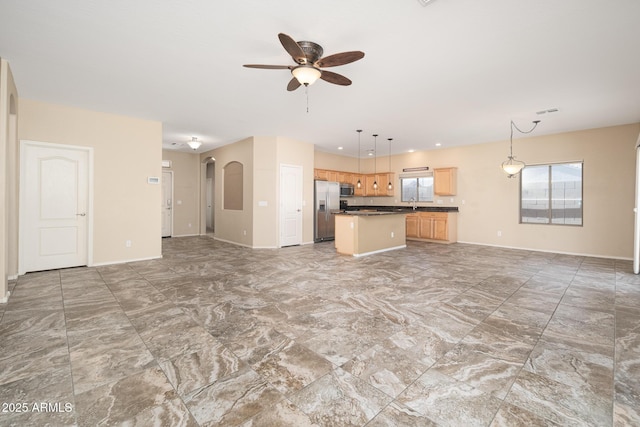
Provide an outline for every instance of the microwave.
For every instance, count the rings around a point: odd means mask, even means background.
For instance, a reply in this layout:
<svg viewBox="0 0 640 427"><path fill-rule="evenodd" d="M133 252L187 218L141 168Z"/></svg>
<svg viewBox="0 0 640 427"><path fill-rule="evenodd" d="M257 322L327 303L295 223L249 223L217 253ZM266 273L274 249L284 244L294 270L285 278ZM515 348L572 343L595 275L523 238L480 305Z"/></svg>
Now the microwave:
<svg viewBox="0 0 640 427"><path fill-rule="evenodd" d="M353 197L354 195L354 186L351 184L341 183L340 186L340 197Z"/></svg>

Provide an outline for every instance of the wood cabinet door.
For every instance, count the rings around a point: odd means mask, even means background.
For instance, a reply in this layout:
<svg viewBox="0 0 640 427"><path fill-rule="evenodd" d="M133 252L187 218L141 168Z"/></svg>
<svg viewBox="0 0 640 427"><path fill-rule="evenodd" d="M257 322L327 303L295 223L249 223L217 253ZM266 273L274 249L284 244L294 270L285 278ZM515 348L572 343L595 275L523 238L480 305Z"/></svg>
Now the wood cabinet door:
<svg viewBox="0 0 640 427"><path fill-rule="evenodd" d="M433 219L429 216L423 215L419 215L419 238L428 239L432 239L433 233Z"/></svg>
<svg viewBox="0 0 640 427"><path fill-rule="evenodd" d="M445 218L439 216L432 219L432 238L438 240L444 240L444 241L448 240L448 222L446 216Z"/></svg>
<svg viewBox="0 0 640 427"><path fill-rule="evenodd" d="M351 173L343 173L343 175L341 178L339 175L339 182L348 184L352 184L353 178L353 174Z"/></svg>
<svg viewBox="0 0 640 427"><path fill-rule="evenodd" d="M368 174L366 175L365 176L365 186L364 195L367 196L376 196L378 195L378 191L373 188L374 181L377 181L376 176L375 174Z"/></svg>
<svg viewBox="0 0 640 427"><path fill-rule="evenodd" d="M410 237L419 238L419 222L418 215L414 214L408 214L406 217L406 237Z"/></svg>
<svg viewBox="0 0 640 427"><path fill-rule="evenodd" d="M315 179L320 180L327 180L327 170L319 169L315 169Z"/></svg>
<svg viewBox="0 0 640 427"><path fill-rule="evenodd" d="M333 182L338 182L338 172L336 171L327 170L327 180Z"/></svg>
<svg viewBox="0 0 640 427"><path fill-rule="evenodd" d="M363 175L359 174L353 174L354 195L357 196L364 196L365 194L364 190L365 190L366 183ZM360 186L359 188L357 184L359 180L360 182Z"/></svg>
<svg viewBox="0 0 640 427"><path fill-rule="evenodd" d="M442 196L450 196L456 194L456 168L438 168L434 170L434 194Z"/></svg>
<svg viewBox="0 0 640 427"><path fill-rule="evenodd" d="M389 181L388 180L388 174L376 174L376 180L378 184L378 187L377 196L388 196L388 190L387 186Z"/></svg>

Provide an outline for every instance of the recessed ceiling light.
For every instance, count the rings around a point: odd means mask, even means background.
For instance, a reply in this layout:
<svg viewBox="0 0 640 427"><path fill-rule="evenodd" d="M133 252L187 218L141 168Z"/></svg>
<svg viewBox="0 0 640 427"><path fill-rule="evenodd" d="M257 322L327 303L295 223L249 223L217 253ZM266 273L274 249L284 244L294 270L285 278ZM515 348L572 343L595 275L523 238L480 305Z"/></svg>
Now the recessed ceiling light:
<svg viewBox="0 0 640 427"><path fill-rule="evenodd" d="M416 151L413 149L408 150L409 153L412 153Z"/></svg>
<svg viewBox="0 0 640 427"><path fill-rule="evenodd" d="M337 148L339 149L337 150L343 150L343 147L341 146Z"/></svg>
<svg viewBox="0 0 640 427"><path fill-rule="evenodd" d="M442 144L439 142L435 143L436 148L437 147L440 147Z"/></svg>

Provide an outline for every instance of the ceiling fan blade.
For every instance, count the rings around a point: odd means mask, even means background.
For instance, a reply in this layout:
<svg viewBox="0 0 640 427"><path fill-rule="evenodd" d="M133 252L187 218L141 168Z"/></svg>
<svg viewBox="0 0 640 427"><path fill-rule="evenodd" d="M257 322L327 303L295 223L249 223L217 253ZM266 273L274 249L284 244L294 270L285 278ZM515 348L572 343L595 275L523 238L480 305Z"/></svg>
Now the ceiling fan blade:
<svg viewBox="0 0 640 427"><path fill-rule="evenodd" d="M278 36L281 43L287 52L291 55L295 62L299 64L303 64L307 62L306 56L302 48L298 44L298 43L289 36L283 33L279 33Z"/></svg>
<svg viewBox="0 0 640 427"><path fill-rule="evenodd" d="M364 52L358 51L349 51L328 56L320 59L315 65L319 67L330 67L342 65L354 62L361 59L365 56Z"/></svg>
<svg viewBox="0 0 640 427"><path fill-rule="evenodd" d="M325 70L321 70L321 74L320 78L330 83L339 85L346 86L353 84L351 80L339 74Z"/></svg>
<svg viewBox="0 0 640 427"><path fill-rule="evenodd" d="M302 85L298 81L295 77L291 79L287 86L287 90L289 91L293 91Z"/></svg>
<svg viewBox="0 0 640 427"><path fill-rule="evenodd" d="M272 65L252 64L246 64L242 66L249 68L270 69L290 69L294 68L293 66L279 65Z"/></svg>

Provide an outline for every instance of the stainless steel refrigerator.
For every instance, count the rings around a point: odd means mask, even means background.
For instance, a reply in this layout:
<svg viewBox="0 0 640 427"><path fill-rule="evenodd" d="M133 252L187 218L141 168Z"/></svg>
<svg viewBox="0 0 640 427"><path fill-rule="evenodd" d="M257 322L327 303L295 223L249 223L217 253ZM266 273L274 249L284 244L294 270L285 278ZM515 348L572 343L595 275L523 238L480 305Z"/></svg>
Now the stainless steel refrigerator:
<svg viewBox="0 0 640 427"><path fill-rule="evenodd" d="M314 240L317 242L327 240L333 240L335 237L335 213L339 212L340 191L340 187L338 182L321 181L317 180L315 184L314 203L315 201L314 217L315 227Z"/></svg>

